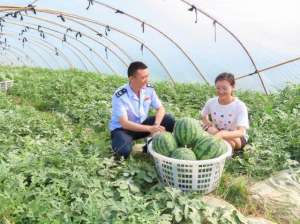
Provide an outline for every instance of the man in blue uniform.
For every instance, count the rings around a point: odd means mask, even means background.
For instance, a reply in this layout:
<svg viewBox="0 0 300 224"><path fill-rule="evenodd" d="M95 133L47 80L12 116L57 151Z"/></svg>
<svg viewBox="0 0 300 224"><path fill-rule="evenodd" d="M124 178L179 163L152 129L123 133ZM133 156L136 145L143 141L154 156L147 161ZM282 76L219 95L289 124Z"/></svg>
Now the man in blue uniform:
<svg viewBox="0 0 300 224"><path fill-rule="evenodd" d="M114 152L117 156L123 156L126 158L131 154L133 140L144 138L157 132L166 131L172 132L175 121L172 116L165 114L165 110L153 87L148 83L149 73L147 66L143 63L138 61L130 64L128 71L128 75L129 83L117 89L112 98L112 115L109 127L111 132L112 148ZM156 112L155 116L148 116L149 108L154 108Z"/></svg>

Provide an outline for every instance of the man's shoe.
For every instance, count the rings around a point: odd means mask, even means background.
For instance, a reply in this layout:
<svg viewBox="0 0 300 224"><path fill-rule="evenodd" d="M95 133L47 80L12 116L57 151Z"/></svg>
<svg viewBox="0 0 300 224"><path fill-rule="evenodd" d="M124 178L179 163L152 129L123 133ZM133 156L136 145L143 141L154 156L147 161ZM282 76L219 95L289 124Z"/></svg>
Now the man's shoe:
<svg viewBox="0 0 300 224"><path fill-rule="evenodd" d="M141 148L143 149L143 153L148 153L148 145L146 144Z"/></svg>
<svg viewBox="0 0 300 224"><path fill-rule="evenodd" d="M153 139L152 137L147 137L145 140L145 145L143 147L143 153L148 153L148 146Z"/></svg>
<svg viewBox="0 0 300 224"><path fill-rule="evenodd" d="M133 144L132 151L132 155L141 154L143 153L143 149L144 145L142 144L135 144L134 146Z"/></svg>

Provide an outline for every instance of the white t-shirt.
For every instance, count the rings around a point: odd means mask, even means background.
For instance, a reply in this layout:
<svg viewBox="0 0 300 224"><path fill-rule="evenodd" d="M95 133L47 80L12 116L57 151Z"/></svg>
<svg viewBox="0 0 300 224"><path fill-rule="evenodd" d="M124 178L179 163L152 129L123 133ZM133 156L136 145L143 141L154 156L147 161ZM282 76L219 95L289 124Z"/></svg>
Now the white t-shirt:
<svg viewBox="0 0 300 224"><path fill-rule="evenodd" d="M249 129L248 111L246 105L236 97L234 99L230 104L224 105L220 104L218 100L218 97L215 97L208 100L205 105L201 112L201 115L204 116L211 115L212 121L212 122L218 129L231 131L235 130L239 127L244 127L245 129ZM247 139L247 136L245 132L245 136Z"/></svg>

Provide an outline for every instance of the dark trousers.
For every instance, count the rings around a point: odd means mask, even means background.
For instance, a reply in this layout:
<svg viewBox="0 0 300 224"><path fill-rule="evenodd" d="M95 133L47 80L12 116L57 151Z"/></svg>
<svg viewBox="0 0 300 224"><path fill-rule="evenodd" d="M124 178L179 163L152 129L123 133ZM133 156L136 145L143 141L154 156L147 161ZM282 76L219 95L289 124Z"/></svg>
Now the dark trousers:
<svg viewBox="0 0 300 224"><path fill-rule="evenodd" d="M132 149L133 141L139 139L144 138L150 135L150 133L148 132L136 132L128 130L121 128L117 128L111 132L111 136L112 146L113 152L118 156L122 156L126 158L130 155ZM174 127L175 121L175 119L170 115L166 114L163 119L160 125L165 127L166 131L172 132ZM150 116L141 124L148 125L153 125L155 121L155 117L154 116Z"/></svg>

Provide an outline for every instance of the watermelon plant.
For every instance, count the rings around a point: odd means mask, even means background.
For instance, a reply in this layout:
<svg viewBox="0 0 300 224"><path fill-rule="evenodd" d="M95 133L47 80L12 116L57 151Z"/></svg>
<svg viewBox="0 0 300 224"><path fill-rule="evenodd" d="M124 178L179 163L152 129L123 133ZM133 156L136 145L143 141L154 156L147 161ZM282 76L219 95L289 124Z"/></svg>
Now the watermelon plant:
<svg viewBox="0 0 300 224"><path fill-rule="evenodd" d="M200 195L196 193L183 193L176 190L164 187L159 183L153 163L149 157L135 158L117 162L112 159L108 126L111 110L111 97L115 89L127 81L123 77L101 75L73 70L67 71L58 71L43 69L1 67L1 73L11 75L16 84L5 94L0 91L0 222L7 223L193 223L200 223L208 220L213 223L242 223L234 213L229 221L222 216L222 210L212 211L199 200ZM225 174L231 176L230 183L238 176L244 176L246 182L268 177L275 171L287 168L291 159L300 161L299 151L300 145L300 125L299 120L300 110L300 85L292 85L279 92L267 96L259 93L240 91L236 94L248 105L251 125L249 132L249 144L243 154L232 159L225 164ZM198 119L199 108L215 93L212 87L195 84L178 84L174 87L162 82L155 84L156 92L161 98L167 110L178 118L189 117ZM239 195L244 197L245 187L235 187L232 191L225 186L214 193L226 199ZM184 141L184 145L193 141L194 132L187 131L190 135L179 134ZM241 203L247 203L246 197L241 200L234 200L237 206Z"/></svg>

